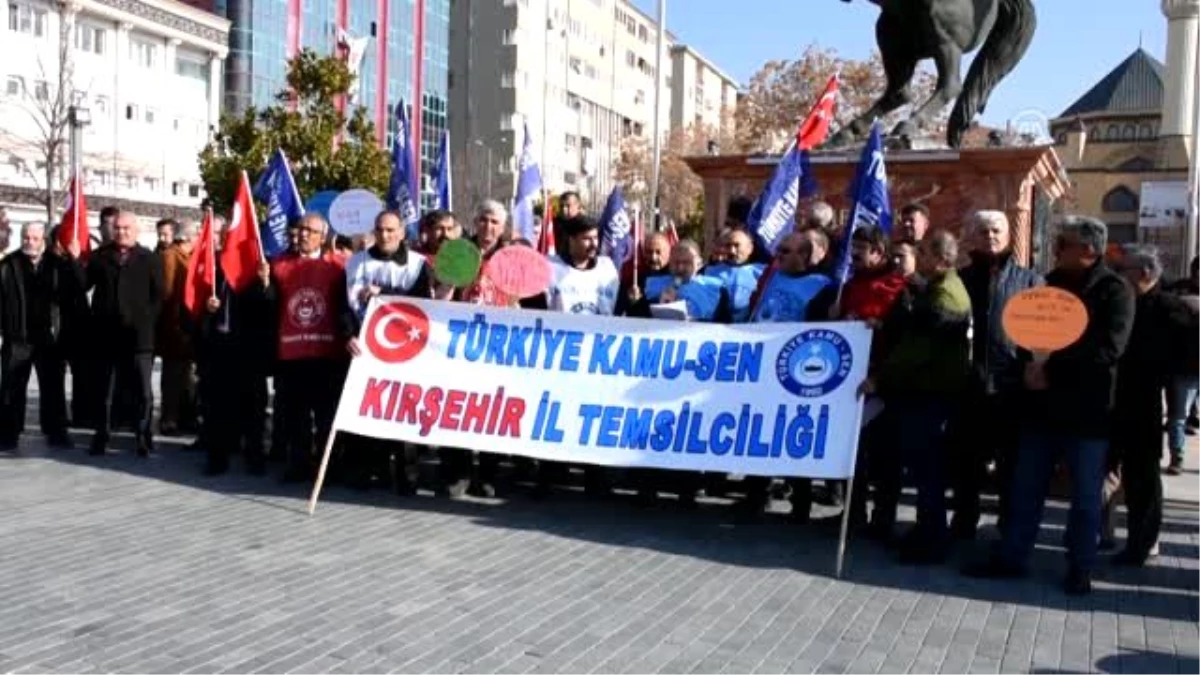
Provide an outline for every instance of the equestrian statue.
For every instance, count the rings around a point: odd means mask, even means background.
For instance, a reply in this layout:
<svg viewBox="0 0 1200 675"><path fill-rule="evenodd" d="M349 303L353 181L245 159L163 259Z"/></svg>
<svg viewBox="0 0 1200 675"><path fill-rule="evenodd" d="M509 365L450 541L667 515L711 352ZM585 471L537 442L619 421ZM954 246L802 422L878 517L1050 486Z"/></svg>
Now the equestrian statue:
<svg viewBox="0 0 1200 675"><path fill-rule="evenodd" d="M881 12L876 25L876 36L887 80L885 92L870 108L839 131L830 141L830 145L845 144L864 137L875 120L911 102L910 84L919 62L925 59L934 59L937 70L937 83L933 95L892 131L890 137L906 144L952 101L954 106L948 125L946 143L956 149L976 116L983 112L990 95L999 82L1012 71L1028 49L1036 29L1036 15L1032 0L868 0L880 7ZM964 82L960 76L961 58L979 47L979 52L971 64Z"/></svg>

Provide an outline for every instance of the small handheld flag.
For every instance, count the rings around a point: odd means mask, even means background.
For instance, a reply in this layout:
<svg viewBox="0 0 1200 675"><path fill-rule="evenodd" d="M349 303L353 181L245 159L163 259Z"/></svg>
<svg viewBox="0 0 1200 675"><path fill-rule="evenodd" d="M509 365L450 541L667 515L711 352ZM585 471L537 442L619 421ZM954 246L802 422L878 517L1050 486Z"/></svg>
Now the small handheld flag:
<svg viewBox="0 0 1200 675"><path fill-rule="evenodd" d="M513 206L513 220L515 235L528 241L535 241L535 216L533 211L534 199L542 188L542 175L534 154L533 140L529 131L528 120L524 124L524 138L522 150L518 160L518 181Z"/></svg>
<svg viewBox="0 0 1200 675"><path fill-rule="evenodd" d="M880 122L876 120L872 127L868 141L863 150L852 187L852 208L841 246L841 252L834 278L843 285L849 277L851 241L855 230L866 227L880 227L886 234L891 232L892 218Z"/></svg>
<svg viewBox="0 0 1200 675"><path fill-rule="evenodd" d="M289 248L287 229L289 224L303 217L305 210L285 154L282 149L277 149L272 155L265 170L254 187L253 196L267 205L267 216L260 233L263 244L264 252L268 259L272 259L287 252Z"/></svg>

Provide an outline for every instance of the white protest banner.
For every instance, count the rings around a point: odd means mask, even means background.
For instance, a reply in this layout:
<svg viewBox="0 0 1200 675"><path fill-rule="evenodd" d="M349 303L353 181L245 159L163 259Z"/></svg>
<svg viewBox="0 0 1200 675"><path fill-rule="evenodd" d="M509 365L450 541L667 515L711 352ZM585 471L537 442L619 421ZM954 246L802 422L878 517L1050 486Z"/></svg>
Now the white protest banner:
<svg viewBox="0 0 1200 675"><path fill-rule="evenodd" d="M369 233L373 230L375 217L384 210L384 203L373 193L364 189L352 189L339 193L329 206L329 222L334 231L343 236L351 237Z"/></svg>
<svg viewBox="0 0 1200 675"><path fill-rule="evenodd" d="M334 429L379 438L585 464L821 478L852 477L862 403L856 392L866 373L871 334L863 323L725 325L546 313L385 296L372 301L360 340L361 353L347 374Z"/></svg>

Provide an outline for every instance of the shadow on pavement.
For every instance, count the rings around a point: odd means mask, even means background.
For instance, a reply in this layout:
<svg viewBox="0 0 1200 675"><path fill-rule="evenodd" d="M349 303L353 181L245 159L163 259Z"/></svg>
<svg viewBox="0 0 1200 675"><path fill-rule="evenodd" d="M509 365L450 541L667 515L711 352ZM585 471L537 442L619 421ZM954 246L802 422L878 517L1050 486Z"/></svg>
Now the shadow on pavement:
<svg viewBox="0 0 1200 675"><path fill-rule="evenodd" d="M384 490L356 491L328 481L316 513L344 504L452 515L489 527L534 530L562 538L703 558L730 565L791 570L833 578L840 516L828 508L808 525L790 524L780 515L770 513L750 524L739 520L726 500L702 500L696 509L685 509L666 498L649 507L636 507L627 493L604 499L589 498L576 491L559 491L544 499L532 499L521 486L510 486L503 499L445 499L422 492L419 496L402 498ZM977 541L961 545L946 565L926 567L900 566L886 546L850 536L844 580L856 583L971 599L1076 611L1092 610L1175 620L1198 621L1198 572L1169 564L1171 555L1196 560L1197 546L1181 542L1163 542L1163 558L1143 569L1120 569L1103 564L1096 577L1103 582L1087 599L1068 598L1057 587L1064 569L1061 546L1067 505L1050 501L1032 566L1032 578L1018 581L977 581L960 576L956 567L986 551L987 542ZM159 440L156 454L147 460L133 457L131 436L116 435L108 457L88 457L85 447L87 434L77 434L74 450L34 450L5 460L48 459L173 483L296 513L298 519L307 518L306 506L311 485L283 485L272 477L254 477L242 472L238 461L230 473L219 477L202 476L203 453L183 451L183 439ZM1168 505L1163 533L1197 533L1197 508ZM27 433L25 447L37 442ZM1128 673L1132 662L1125 661L1122 667Z"/></svg>

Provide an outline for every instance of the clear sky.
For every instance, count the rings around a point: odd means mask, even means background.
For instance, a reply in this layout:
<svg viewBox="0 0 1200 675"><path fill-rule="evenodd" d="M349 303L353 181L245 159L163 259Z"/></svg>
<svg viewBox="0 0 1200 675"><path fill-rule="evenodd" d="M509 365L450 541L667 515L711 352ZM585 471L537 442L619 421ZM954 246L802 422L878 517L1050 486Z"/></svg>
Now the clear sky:
<svg viewBox="0 0 1200 675"><path fill-rule="evenodd" d="M1165 60L1166 22L1158 0L1035 0L1039 19L1038 31L1024 61L996 89L982 122L998 127L1030 110L1052 119L1137 48L1140 36L1144 48L1161 61ZM689 44L743 84L767 60L797 58L809 43L832 48L845 57L864 58L875 48L873 28L879 9L865 0L738 0L667 0L667 25L679 40ZM656 16L657 0L633 0L649 16ZM926 61L926 69L932 69L932 61Z"/></svg>

